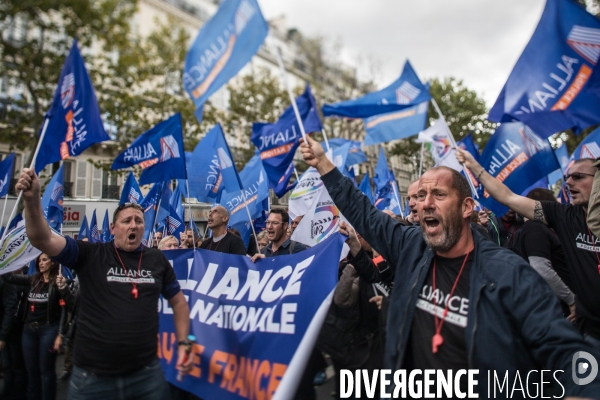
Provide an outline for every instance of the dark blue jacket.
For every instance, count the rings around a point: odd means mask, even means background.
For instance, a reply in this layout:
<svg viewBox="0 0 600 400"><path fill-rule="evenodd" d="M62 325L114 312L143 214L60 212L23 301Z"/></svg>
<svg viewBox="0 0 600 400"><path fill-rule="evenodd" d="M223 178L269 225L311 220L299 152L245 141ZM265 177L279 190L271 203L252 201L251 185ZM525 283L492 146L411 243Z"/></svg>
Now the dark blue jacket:
<svg viewBox="0 0 600 400"><path fill-rule="evenodd" d="M480 398L487 398L487 370L496 371L501 381L508 370L510 388L518 371L524 383L529 370L564 370L563 374L556 374L568 394L596 398L600 393L600 373L594 382L584 386L575 385L571 376L572 358L575 352L582 350L592 354L600 361L600 352L584 342L581 336L562 315L559 303L549 286L524 260L514 253L497 245L474 231L475 246L473 263L471 267L468 319L465 336L469 368L479 369ZM394 369L402 369L418 295L425 281L435 253L425 243L420 228L404 226L372 206L367 197L336 169L321 178L336 205L357 231L391 264L396 266L395 280L389 307L384 367ZM545 375L545 380L555 381L551 375Z"/></svg>

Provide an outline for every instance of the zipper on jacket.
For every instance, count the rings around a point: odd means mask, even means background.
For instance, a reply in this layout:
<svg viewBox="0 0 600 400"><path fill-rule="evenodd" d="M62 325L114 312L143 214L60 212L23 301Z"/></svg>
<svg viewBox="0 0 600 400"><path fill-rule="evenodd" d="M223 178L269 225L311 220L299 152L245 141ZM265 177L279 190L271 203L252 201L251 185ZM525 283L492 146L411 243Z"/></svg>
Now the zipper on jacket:
<svg viewBox="0 0 600 400"><path fill-rule="evenodd" d="M473 356L474 344L475 339L474 339L477 328L477 308L481 295L482 290L485 288L486 284L484 284L479 288L474 310L474 315L475 319L473 327L473 329L471 337L471 345L469 351L468 364L470 369L474 368L473 367L472 356Z"/></svg>

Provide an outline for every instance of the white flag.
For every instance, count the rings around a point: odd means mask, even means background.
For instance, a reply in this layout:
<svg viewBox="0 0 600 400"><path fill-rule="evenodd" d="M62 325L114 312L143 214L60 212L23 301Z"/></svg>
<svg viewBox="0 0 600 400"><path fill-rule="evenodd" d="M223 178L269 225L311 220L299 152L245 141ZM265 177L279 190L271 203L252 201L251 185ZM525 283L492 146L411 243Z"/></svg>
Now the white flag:
<svg viewBox="0 0 600 400"><path fill-rule="evenodd" d="M424 143L433 156L436 166L447 166L461 172L464 170L458 162L455 155L456 151L453 147L453 141L451 138L451 133L444 120L440 118L436 122L435 124L424 131L420 132L416 141L420 143Z"/></svg>

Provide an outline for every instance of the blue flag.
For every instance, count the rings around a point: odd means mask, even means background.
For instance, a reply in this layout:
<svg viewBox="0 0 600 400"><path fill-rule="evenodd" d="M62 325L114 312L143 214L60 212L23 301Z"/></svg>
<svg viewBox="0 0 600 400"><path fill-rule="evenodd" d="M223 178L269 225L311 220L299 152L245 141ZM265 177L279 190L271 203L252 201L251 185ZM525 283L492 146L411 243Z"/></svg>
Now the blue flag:
<svg viewBox="0 0 600 400"><path fill-rule="evenodd" d="M570 156L569 158L566 142L563 142L560 147L554 150L555 154L560 166L563 171L567 169L569 162ZM593 133L592 131L586 138L589 138ZM584 141L586 140L585 138Z"/></svg>
<svg viewBox="0 0 600 400"><path fill-rule="evenodd" d="M210 20L203 25L187 54L184 67L183 82L184 87L196 106L196 116L198 120L202 120L203 105L210 96L237 74L240 70L256 53L262 44L268 33L268 25L263 16L256 0L226 0L221 3L217 12Z"/></svg>
<svg viewBox="0 0 600 400"><path fill-rule="evenodd" d="M214 203L225 189L230 192L234 192L239 191L243 187L239 178L231 153L220 124L216 124L198 144L194 150L190 162L189 167L193 174L188 179L190 197L195 197L201 202Z"/></svg>
<svg viewBox="0 0 600 400"><path fill-rule="evenodd" d="M184 210L182 200L182 194L181 189L179 183L178 183L171 196L170 203L171 206L178 216L183 222L184 219Z"/></svg>
<svg viewBox="0 0 600 400"><path fill-rule="evenodd" d="M346 160L346 164L348 167L357 164L369 161L366 155L362 150L360 141L356 141L340 138L333 138L328 140L328 142L331 148L334 149L343 145L347 143L351 143L349 152Z"/></svg>
<svg viewBox="0 0 600 400"><path fill-rule="evenodd" d="M378 162L376 164L374 180L376 190L374 198L375 200L374 204L378 209L383 210L387 208L393 195L392 190L393 190L392 183L392 175L389 169L383 148L384 147L380 147Z"/></svg>
<svg viewBox="0 0 600 400"><path fill-rule="evenodd" d="M346 165L347 158L350 150L351 143L347 143L332 150L332 162L344 176L351 178L350 174Z"/></svg>
<svg viewBox="0 0 600 400"><path fill-rule="evenodd" d="M78 234L77 239L80 240L87 238L89 241L90 233L87 218L84 214L84 217Z"/></svg>
<svg viewBox="0 0 600 400"><path fill-rule="evenodd" d="M160 184L161 188L159 199L157 205L157 213L154 222L155 226L163 223L171 213L171 208L170 201L172 196L172 192L170 186L170 181L166 181Z"/></svg>
<svg viewBox="0 0 600 400"><path fill-rule="evenodd" d="M111 139L105 131L100 115L100 112L92 84L79 51L76 40L74 40L69 54L63 67L51 106L46 115L49 120L46 132L35 161L35 170L38 174L48 164L81 154L86 149L96 143Z"/></svg>
<svg viewBox="0 0 600 400"><path fill-rule="evenodd" d="M175 209L171 206L169 206L170 210L170 215L166 218L165 223L168 236L169 235L174 235L179 241L179 235L185 231L185 224L182 219L177 213Z"/></svg>
<svg viewBox="0 0 600 400"><path fill-rule="evenodd" d="M101 238L102 242L106 243L112 241L113 237L110 232L110 224L109 219L108 208L105 212L103 223Z"/></svg>
<svg viewBox="0 0 600 400"><path fill-rule="evenodd" d="M494 132L481 155L479 162L489 173L516 193L521 193L530 186L559 167L558 163L549 142L535 134L529 127L519 122L513 123L504 123ZM509 209L494 200L480 185L478 191L480 203L498 215L504 215Z"/></svg>
<svg viewBox="0 0 600 400"><path fill-rule="evenodd" d="M289 181L291 177L294 173L295 167L292 161L288 167L285 172L283 176L281 177L277 183L277 186L273 190L279 199L286 193L296 187L297 181L296 181L291 184L290 185Z"/></svg>
<svg viewBox="0 0 600 400"><path fill-rule="evenodd" d="M101 239L101 235L98 226L97 221L96 210L94 210L90 224L90 230L89 241L92 243L98 243L102 241Z"/></svg>
<svg viewBox="0 0 600 400"><path fill-rule="evenodd" d="M192 229L196 234L198 237L202 238L202 236L199 231L196 225L194 220L192 219L190 219L188 223L188 229Z"/></svg>
<svg viewBox="0 0 600 400"><path fill-rule="evenodd" d="M111 167L112 171L138 165L143 169L138 183L142 185L151 183L160 182L178 178L187 179L185 157L183 145L181 115L177 113L167 120L163 121L141 135L126 149L116 157Z"/></svg>
<svg viewBox="0 0 600 400"><path fill-rule="evenodd" d="M162 193L162 183L154 183L140 204L144 209L144 213L145 229L143 243L145 246L147 243L147 239L154 227L154 220L155 222L158 206L158 201Z"/></svg>
<svg viewBox="0 0 600 400"><path fill-rule="evenodd" d="M540 21L534 33L510 75L489 114L489 119L496 122L506 122L516 119L525 123L541 137L545 138L557 132L571 128L582 129L591 125L600 123L600 95L600 73L595 69L600 53L600 21L581 6L570 0L548 0Z"/></svg>
<svg viewBox="0 0 600 400"><path fill-rule="evenodd" d="M293 109L291 104L282 114L276 123L253 123L251 141L257 147L269 180L269 188L277 187L279 181L292 161L301 137L301 132ZM304 93L296 98L298 108L306 133L321 131L322 125L318 113L316 102L307 83Z"/></svg>
<svg viewBox="0 0 600 400"><path fill-rule="evenodd" d="M14 152L10 154L0 163L0 198L6 196L9 192L12 174L13 170L14 158Z"/></svg>
<svg viewBox="0 0 600 400"><path fill-rule="evenodd" d="M472 132L469 133L469 134L462 139L457 142L457 145L468 152L478 161L480 157L479 149L478 145L474 141Z"/></svg>
<svg viewBox="0 0 600 400"><path fill-rule="evenodd" d="M370 93L357 99L344 101L330 105L326 103L322 109L324 117L333 115L354 118L365 118L380 114L401 110L427 101L431 98L427 87L423 85L408 60L407 60L404 66L401 76L394 82L387 87L379 91Z"/></svg>
<svg viewBox="0 0 600 400"><path fill-rule="evenodd" d="M367 171L360 184L359 189L360 190L365 194L372 204L374 204L374 199L372 190L370 182L370 179L368 171Z"/></svg>
<svg viewBox="0 0 600 400"><path fill-rule="evenodd" d="M249 222L248 213L245 208L247 204L252 219L258 218L263 210L262 205L264 199L268 198L269 193L266 175L259 156L255 154L240 173L240 179L246 184L243 190L244 194L239 191L231 192L227 191L223 193L220 204L228 209L230 213L229 225L234 226L239 223Z"/></svg>
<svg viewBox="0 0 600 400"><path fill-rule="evenodd" d="M538 188L548 189L549 182L548 177L547 175L540 179L536 182L525 189L520 193L522 196L526 196L531 190Z"/></svg>
<svg viewBox="0 0 600 400"><path fill-rule="evenodd" d="M406 138L417 134L421 131L425 129L427 119L428 101L416 105L402 110L389 112L364 119L364 125L366 133L364 141L364 145L373 145Z"/></svg>
<svg viewBox="0 0 600 400"><path fill-rule="evenodd" d="M123 187L119 204L130 203L134 203L139 204L143 198L140 188L132 172L129 172L127 179Z"/></svg>
<svg viewBox="0 0 600 400"><path fill-rule="evenodd" d="M22 213L18 213L9 223L7 230L10 230L16 227L19 222L23 220Z"/></svg>
<svg viewBox="0 0 600 400"><path fill-rule="evenodd" d="M64 177L64 168L63 170L64 163L60 167L46 186L42 199L42 209L50 227L56 231L60 231L60 227L63 222L63 213Z"/></svg>

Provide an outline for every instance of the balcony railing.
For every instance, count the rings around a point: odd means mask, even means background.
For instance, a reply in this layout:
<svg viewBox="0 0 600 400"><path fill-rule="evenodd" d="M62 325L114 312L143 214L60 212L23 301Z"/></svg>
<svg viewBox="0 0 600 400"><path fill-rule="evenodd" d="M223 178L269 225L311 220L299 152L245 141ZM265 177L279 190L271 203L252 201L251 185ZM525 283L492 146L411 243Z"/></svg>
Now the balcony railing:
<svg viewBox="0 0 600 400"><path fill-rule="evenodd" d="M120 197L119 195L120 190L120 186L118 185L102 185L102 198L109 199L117 199L117 201Z"/></svg>
<svg viewBox="0 0 600 400"><path fill-rule="evenodd" d="M64 182L64 197L74 197L73 195L74 183L72 182Z"/></svg>

